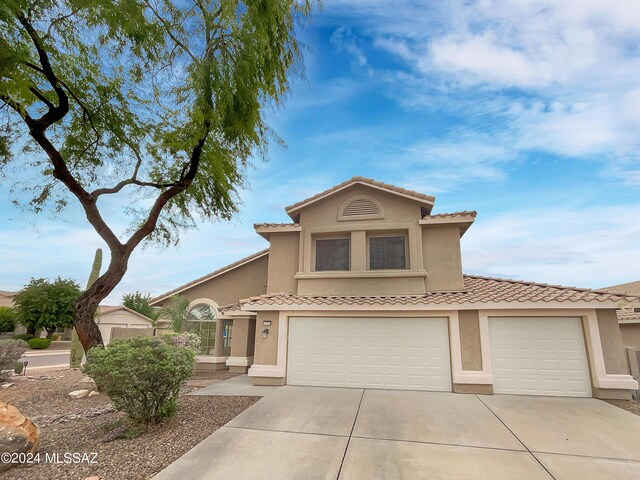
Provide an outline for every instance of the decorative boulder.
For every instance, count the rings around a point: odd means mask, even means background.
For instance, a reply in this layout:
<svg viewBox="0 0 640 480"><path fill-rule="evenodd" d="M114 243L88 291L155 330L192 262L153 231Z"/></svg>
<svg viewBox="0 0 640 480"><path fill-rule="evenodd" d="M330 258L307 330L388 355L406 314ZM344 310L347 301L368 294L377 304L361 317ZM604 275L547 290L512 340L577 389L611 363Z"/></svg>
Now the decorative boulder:
<svg viewBox="0 0 640 480"><path fill-rule="evenodd" d="M0 452L19 453L35 452L38 448L40 444L40 429L27 417L21 414L17 408L4 402L0 402ZM15 464L5 463L0 463L0 473L9 469Z"/></svg>
<svg viewBox="0 0 640 480"><path fill-rule="evenodd" d="M71 398L76 399L80 399L85 397L89 395L90 391L91 390L86 389L83 389L79 390L73 391L68 394Z"/></svg>

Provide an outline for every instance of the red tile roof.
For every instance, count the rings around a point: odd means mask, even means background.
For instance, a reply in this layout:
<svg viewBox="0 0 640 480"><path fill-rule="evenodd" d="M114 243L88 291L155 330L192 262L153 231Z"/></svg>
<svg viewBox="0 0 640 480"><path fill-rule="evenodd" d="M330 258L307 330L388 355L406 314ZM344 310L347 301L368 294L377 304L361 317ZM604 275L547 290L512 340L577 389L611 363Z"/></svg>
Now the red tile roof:
<svg viewBox="0 0 640 480"><path fill-rule="evenodd" d="M300 227L300 224L296 223L256 223L253 225L254 229L261 228L265 228L272 227L276 228L281 227Z"/></svg>
<svg viewBox="0 0 640 480"><path fill-rule="evenodd" d="M295 306L327 305L356 306L407 305L419 306L440 305L444 304L451 305L504 302L522 303L527 302L538 302L542 303L555 302L567 303L584 302L592 302L596 303L609 302L639 301L640 297L616 294L595 290L497 278L469 275L464 275L465 290L457 292L435 292L422 295L368 296L308 296L285 294L268 294L241 300L239 304L224 306L222 310L238 309L241 305L250 310L252 306L270 305Z"/></svg>
<svg viewBox="0 0 640 480"><path fill-rule="evenodd" d="M423 219L436 218L447 218L462 217L471 216L475 218L477 216L477 212L475 211L461 211L459 212L447 213L443 213L431 215L427 215L423 217Z"/></svg>
<svg viewBox="0 0 640 480"><path fill-rule="evenodd" d="M381 189L415 198L417 200L431 204L435 201L435 197L393 185L384 183L373 179L356 176L351 179L342 183L296 203L285 208L287 213L291 214L291 212L296 210L303 205L318 200L327 196L348 186L360 183Z"/></svg>
<svg viewBox="0 0 640 480"><path fill-rule="evenodd" d="M609 292L616 292L632 294L640 294L640 281L631 282L607 287L600 289Z"/></svg>

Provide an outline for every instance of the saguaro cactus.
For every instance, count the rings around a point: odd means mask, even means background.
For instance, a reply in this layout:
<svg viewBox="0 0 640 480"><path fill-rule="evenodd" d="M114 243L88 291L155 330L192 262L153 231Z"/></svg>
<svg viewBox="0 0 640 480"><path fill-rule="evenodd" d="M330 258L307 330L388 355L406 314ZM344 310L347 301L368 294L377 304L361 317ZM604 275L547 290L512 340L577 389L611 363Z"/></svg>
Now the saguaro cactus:
<svg viewBox="0 0 640 480"><path fill-rule="evenodd" d="M74 327L72 334L72 342L70 354L70 368L80 368L82 360L84 354L84 350ZM102 263L102 249L98 248L96 251L90 275L87 284L86 289L88 289L97 279L99 277Z"/></svg>

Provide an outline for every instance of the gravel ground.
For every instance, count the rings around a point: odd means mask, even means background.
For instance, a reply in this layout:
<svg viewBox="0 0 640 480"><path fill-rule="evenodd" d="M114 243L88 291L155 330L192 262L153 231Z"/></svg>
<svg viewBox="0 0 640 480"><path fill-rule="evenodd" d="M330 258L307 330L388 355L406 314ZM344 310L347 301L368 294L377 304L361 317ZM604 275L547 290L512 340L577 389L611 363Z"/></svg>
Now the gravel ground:
<svg viewBox="0 0 640 480"><path fill-rule="evenodd" d="M635 401L623 400L605 400L609 403L623 409L640 416L640 404Z"/></svg>
<svg viewBox="0 0 640 480"><path fill-rule="evenodd" d="M14 405L27 415L37 419L42 431L41 463L12 469L0 475L0 480L58 480L81 480L94 474L102 480L134 480L150 478L216 430L257 401L260 397L192 397L185 394L197 388L183 387L180 398L178 414L161 425L153 427L135 439L119 439L110 441L101 426L125 418L121 412L109 412L110 403L108 397L102 393L96 397L73 400L66 395L71 391L86 386L80 382L83 376L82 372L67 370L41 370L43 378L33 370L29 373L36 378L12 379L16 384L8 389L0 391L0 399ZM62 464L44 463L44 454L59 454L61 458L65 452L96 453L97 464ZM193 378L211 380L221 380L235 376L226 371L200 373Z"/></svg>

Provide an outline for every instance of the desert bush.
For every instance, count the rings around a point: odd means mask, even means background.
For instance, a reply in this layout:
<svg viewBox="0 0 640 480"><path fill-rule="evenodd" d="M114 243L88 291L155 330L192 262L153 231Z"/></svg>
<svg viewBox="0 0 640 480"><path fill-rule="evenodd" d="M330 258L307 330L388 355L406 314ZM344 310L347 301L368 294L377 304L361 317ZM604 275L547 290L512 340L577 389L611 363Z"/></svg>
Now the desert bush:
<svg viewBox="0 0 640 480"><path fill-rule="evenodd" d="M195 352L190 348L172 345L164 339L153 337L139 337L131 339L114 341L106 347L94 347L87 353L87 361L84 368L85 373L94 379L97 385L106 392L118 409L124 411L132 421L146 425L156 423L175 414L177 410L177 402L180 386L193 373L195 365Z"/></svg>
<svg viewBox="0 0 640 480"><path fill-rule="evenodd" d="M15 340L21 340L25 342L26 342L31 339L34 338L32 334L25 333L23 334L17 334L12 337Z"/></svg>
<svg viewBox="0 0 640 480"><path fill-rule="evenodd" d="M45 349L49 347L51 343L51 340L47 338L34 338L27 341L29 348L34 349Z"/></svg>
<svg viewBox="0 0 640 480"><path fill-rule="evenodd" d="M24 353L27 350L28 344L22 340L0 340L0 380L4 380L8 377L9 373L14 370L15 365L18 360Z"/></svg>
<svg viewBox="0 0 640 480"><path fill-rule="evenodd" d="M178 347L183 347L188 348L192 350L197 354L201 343L201 339L198 334L192 333L168 333L160 336L159 338L161 338L171 345Z"/></svg>

